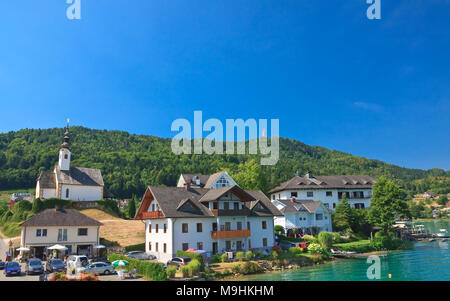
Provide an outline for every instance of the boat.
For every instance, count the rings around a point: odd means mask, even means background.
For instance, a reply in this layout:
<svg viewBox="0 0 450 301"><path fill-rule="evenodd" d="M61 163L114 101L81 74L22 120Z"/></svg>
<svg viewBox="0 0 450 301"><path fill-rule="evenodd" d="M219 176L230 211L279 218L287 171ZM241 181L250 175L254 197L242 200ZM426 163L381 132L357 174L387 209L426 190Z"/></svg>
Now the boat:
<svg viewBox="0 0 450 301"><path fill-rule="evenodd" d="M449 232L445 229L440 229L440 232L435 235L438 237L446 237L448 233Z"/></svg>

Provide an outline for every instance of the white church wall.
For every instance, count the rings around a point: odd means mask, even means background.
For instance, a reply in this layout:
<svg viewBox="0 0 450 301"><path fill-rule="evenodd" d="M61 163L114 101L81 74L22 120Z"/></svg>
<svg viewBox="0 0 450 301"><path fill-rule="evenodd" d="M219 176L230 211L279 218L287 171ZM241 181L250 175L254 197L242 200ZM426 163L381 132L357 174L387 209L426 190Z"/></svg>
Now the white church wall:
<svg viewBox="0 0 450 301"><path fill-rule="evenodd" d="M60 191L61 195L60 198L65 199L77 201L92 201L101 200L102 198L101 186L93 186L73 185L69 185L63 184ZM68 188L69 192L67 197L66 192Z"/></svg>

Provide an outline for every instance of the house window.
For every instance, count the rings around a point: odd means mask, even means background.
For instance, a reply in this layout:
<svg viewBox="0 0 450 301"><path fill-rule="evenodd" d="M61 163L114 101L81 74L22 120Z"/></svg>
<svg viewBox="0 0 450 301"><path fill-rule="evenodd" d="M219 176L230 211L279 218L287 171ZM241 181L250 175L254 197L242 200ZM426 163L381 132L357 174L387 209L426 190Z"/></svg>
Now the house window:
<svg viewBox="0 0 450 301"><path fill-rule="evenodd" d="M158 252L158 242L156 242L155 245L155 252Z"/></svg>
<svg viewBox="0 0 450 301"><path fill-rule="evenodd" d="M197 245L197 250L203 250L203 243L202 242L198 242Z"/></svg>
<svg viewBox="0 0 450 301"><path fill-rule="evenodd" d="M262 221L262 229L267 229L267 222L266 221Z"/></svg>
<svg viewBox="0 0 450 301"><path fill-rule="evenodd" d="M225 229L226 231L230 231L231 229L231 222L225 222Z"/></svg>
<svg viewBox="0 0 450 301"><path fill-rule="evenodd" d="M241 249L242 251L242 241L237 241L236 244L236 250L240 251Z"/></svg>
<svg viewBox="0 0 450 301"><path fill-rule="evenodd" d="M66 192L66 198L69 198L69 190L67 187Z"/></svg>
<svg viewBox="0 0 450 301"><path fill-rule="evenodd" d="M323 205L327 208L329 208L329 204L327 203L323 203Z"/></svg>
<svg viewBox="0 0 450 301"><path fill-rule="evenodd" d="M263 238L263 247L267 247L268 243L267 242L267 238Z"/></svg>
<svg viewBox="0 0 450 301"><path fill-rule="evenodd" d="M333 207L335 210L336 206L336 203L333 203Z"/></svg>
<svg viewBox="0 0 450 301"><path fill-rule="evenodd" d="M272 200L275 200L275 195L273 193L272 198Z"/></svg>
<svg viewBox="0 0 450 301"><path fill-rule="evenodd" d="M239 203L238 202L234 202L234 210L239 210Z"/></svg>
<svg viewBox="0 0 450 301"><path fill-rule="evenodd" d="M40 229L36 229L36 237L41 237L42 235L42 230Z"/></svg>
<svg viewBox="0 0 450 301"><path fill-rule="evenodd" d="M151 251L152 250L152 246L150 241L148 244L149 251Z"/></svg>
<svg viewBox="0 0 450 301"><path fill-rule="evenodd" d="M159 224L156 224L155 227L155 232L158 233L159 228Z"/></svg>
<svg viewBox="0 0 450 301"><path fill-rule="evenodd" d="M47 229L42 229L42 236L45 237L47 236Z"/></svg>
<svg viewBox="0 0 450 301"><path fill-rule="evenodd" d="M242 230L242 222L237 222L237 230Z"/></svg>
<svg viewBox="0 0 450 301"><path fill-rule="evenodd" d="M218 229L217 224L217 223L212 223L212 231L217 231L217 227Z"/></svg>
<svg viewBox="0 0 450 301"><path fill-rule="evenodd" d="M67 241L67 229L58 229L58 234L57 241Z"/></svg>
<svg viewBox="0 0 450 301"><path fill-rule="evenodd" d="M297 198L298 197L298 193L296 192L291 192L291 197L293 197Z"/></svg>
<svg viewBox="0 0 450 301"><path fill-rule="evenodd" d="M167 231L167 226L165 223L163 226L163 232L166 233Z"/></svg>
<svg viewBox="0 0 450 301"><path fill-rule="evenodd" d="M165 242L163 245L163 252L166 253L167 251L167 246Z"/></svg>
<svg viewBox="0 0 450 301"><path fill-rule="evenodd" d="M317 213L316 216L316 220L322 220L323 218L323 214L319 213Z"/></svg>
<svg viewBox="0 0 450 301"><path fill-rule="evenodd" d="M218 203L217 202L213 202L213 209L218 209Z"/></svg>
<svg viewBox="0 0 450 301"><path fill-rule="evenodd" d="M68 155L66 153L64 156L64 159L68 159Z"/></svg>
<svg viewBox="0 0 450 301"><path fill-rule="evenodd" d="M189 244L187 243L183 243L182 246L182 250L185 251L189 249Z"/></svg>
<svg viewBox="0 0 450 301"><path fill-rule="evenodd" d="M247 229L250 230L250 223L251 222L247 221Z"/></svg>
<svg viewBox="0 0 450 301"><path fill-rule="evenodd" d="M88 234L88 228L79 228L78 231L78 236L87 236Z"/></svg>
<svg viewBox="0 0 450 301"><path fill-rule="evenodd" d="M229 210L229 203L228 202L224 202L224 210Z"/></svg>
<svg viewBox="0 0 450 301"><path fill-rule="evenodd" d="M313 197L313 192L312 191L308 191L307 193L307 197Z"/></svg>
<svg viewBox="0 0 450 301"><path fill-rule="evenodd" d="M231 250L231 241L226 241L225 244L226 242L226 246L225 247L227 251Z"/></svg>
<svg viewBox="0 0 450 301"><path fill-rule="evenodd" d="M327 191L326 194L327 197L331 197L332 195L332 191Z"/></svg>
<svg viewBox="0 0 450 301"><path fill-rule="evenodd" d="M182 233L188 233L188 224L187 223L183 223L182 226Z"/></svg>
<svg viewBox="0 0 450 301"><path fill-rule="evenodd" d="M248 248L251 249L251 241L252 240L248 239Z"/></svg>
<svg viewBox="0 0 450 301"><path fill-rule="evenodd" d="M202 232L202 223L197 223L197 232Z"/></svg>

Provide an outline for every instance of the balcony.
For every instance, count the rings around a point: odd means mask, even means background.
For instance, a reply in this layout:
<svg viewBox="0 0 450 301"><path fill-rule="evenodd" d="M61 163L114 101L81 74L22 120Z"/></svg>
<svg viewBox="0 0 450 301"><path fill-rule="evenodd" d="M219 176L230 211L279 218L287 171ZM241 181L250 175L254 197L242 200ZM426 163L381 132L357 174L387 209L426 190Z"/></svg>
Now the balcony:
<svg viewBox="0 0 450 301"><path fill-rule="evenodd" d="M152 211L150 212L143 212L142 215L142 219L151 219L164 218L164 213L163 215L162 211Z"/></svg>
<svg viewBox="0 0 450 301"><path fill-rule="evenodd" d="M250 230L225 230L223 231L211 231L211 238L214 239L234 238L250 237Z"/></svg>

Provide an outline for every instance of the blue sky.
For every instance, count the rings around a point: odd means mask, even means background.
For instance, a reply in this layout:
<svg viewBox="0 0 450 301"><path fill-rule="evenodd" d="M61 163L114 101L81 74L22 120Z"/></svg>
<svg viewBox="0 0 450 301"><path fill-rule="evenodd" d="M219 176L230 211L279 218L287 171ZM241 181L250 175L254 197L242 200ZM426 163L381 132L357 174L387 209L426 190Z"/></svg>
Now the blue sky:
<svg viewBox="0 0 450 301"><path fill-rule="evenodd" d="M238 0L180 0L168 1L82 0L81 20L67 20L65 0L9 0L0 2L0 31L2 40L0 50L0 132L28 128L63 127L68 116L75 125L101 129L117 129L139 134L173 137L175 133L170 131L171 122L177 118L193 119L193 110L202 110L204 119L249 118L278 118L280 122L280 135L305 142L409 167L429 169L435 167L450 169L450 2L446 0L382 0L382 20L367 20L365 0L298 0L294 1Z"/></svg>

